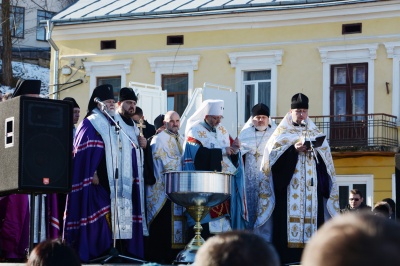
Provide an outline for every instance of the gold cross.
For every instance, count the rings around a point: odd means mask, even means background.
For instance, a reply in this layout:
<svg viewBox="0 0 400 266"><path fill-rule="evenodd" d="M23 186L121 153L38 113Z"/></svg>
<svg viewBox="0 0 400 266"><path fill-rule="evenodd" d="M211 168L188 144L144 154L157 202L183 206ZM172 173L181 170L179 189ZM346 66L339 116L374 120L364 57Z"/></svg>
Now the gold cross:
<svg viewBox="0 0 400 266"><path fill-rule="evenodd" d="M256 162L258 162L258 159L261 155L258 151L257 149L256 152L254 155L255 159L256 157Z"/></svg>
<svg viewBox="0 0 400 266"><path fill-rule="evenodd" d="M142 123L144 122L142 118L140 119L139 120L139 124L137 125L140 131L140 136L144 137L143 131L144 130L142 129L147 127Z"/></svg>

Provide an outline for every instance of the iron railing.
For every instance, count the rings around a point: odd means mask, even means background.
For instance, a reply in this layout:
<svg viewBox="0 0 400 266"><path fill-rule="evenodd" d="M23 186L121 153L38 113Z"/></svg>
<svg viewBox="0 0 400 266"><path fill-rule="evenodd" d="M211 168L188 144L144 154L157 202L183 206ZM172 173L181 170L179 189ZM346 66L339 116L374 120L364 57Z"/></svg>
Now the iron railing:
<svg viewBox="0 0 400 266"><path fill-rule="evenodd" d="M381 146L398 147L398 128L396 122L397 117L391 115L380 113L374 114L341 115L333 116L310 116L310 118L316 125L327 137L327 139L331 146L337 147L350 146L360 147L363 146ZM272 117L278 126L283 117Z"/></svg>

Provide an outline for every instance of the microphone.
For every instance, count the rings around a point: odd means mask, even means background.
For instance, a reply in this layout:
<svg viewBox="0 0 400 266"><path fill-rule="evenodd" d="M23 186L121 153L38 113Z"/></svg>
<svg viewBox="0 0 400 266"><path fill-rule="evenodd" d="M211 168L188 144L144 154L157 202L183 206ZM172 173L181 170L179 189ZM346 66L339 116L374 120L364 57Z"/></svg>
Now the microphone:
<svg viewBox="0 0 400 266"><path fill-rule="evenodd" d="M100 99L101 98L95 97L94 100L94 102L101 105L103 110L104 108L105 110L106 106Z"/></svg>
<svg viewBox="0 0 400 266"><path fill-rule="evenodd" d="M302 120L301 123L301 125L307 126L307 122L304 120Z"/></svg>

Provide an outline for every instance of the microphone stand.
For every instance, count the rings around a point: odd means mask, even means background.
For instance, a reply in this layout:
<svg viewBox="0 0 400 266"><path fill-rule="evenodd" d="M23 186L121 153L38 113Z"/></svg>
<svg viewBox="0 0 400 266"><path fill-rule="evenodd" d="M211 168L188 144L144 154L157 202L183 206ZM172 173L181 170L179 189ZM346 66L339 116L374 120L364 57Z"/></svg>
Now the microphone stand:
<svg viewBox="0 0 400 266"><path fill-rule="evenodd" d="M133 145L136 149L137 147L129 137L123 130L120 126L118 122L115 121L112 117L107 111L104 105L102 105L102 109L103 113L107 115L114 124L117 137L117 150L115 170L114 177L114 206L113 237L113 247L109 250L109 254L96 259L90 261L90 263L97 262L101 261L101 264L105 264L110 260L114 258L120 258L128 260L133 262L137 262L146 263L146 261L134 258L119 254L119 252L116 247L116 234L118 211L117 203L118 195L117 196L118 190L119 168L119 163L118 158L120 150L122 149L119 132L123 132L124 134ZM112 147L111 148L113 151Z"/></svg>

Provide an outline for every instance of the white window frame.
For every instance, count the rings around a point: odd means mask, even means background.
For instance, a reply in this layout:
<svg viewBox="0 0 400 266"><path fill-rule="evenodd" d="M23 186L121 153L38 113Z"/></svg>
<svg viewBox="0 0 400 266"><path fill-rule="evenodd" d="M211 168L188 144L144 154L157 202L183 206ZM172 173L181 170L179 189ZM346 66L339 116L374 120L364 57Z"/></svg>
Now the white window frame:
<svg viewBox="0 0 400 266"><path fill-rule="evenodd" d="M152 57L148 59L150 66L152 72L155 72L155 86L162 86L162 75L187 74L188 76L188 92L194 88L194 71L198 69L198 64L200 60L200 55L191 55L187 56L180 56L158 57Z"/></svg>
<svg viewBox="0 0 400 266"><path fill-rule="evenodd" d="M323 111L323 115L330 115L330 78L331 65L344 64L364 63L367 62L368 66L368 113L374 113L374 61L376 58L376 53L379 43L374 43L372 44L360 44L354 45L334 46L322 47L318 48L320 53L321 61L323 64Z"/></svg>
<svg viewBox="0 0 400 266"><path fill-rule="evenodd" d="M241 52L228 53L229 60L232 68L235 68L235 89L239 96L239 99L243 99L238 103L238 115L239 123L238 128L241 128L246 122L244 117L245 111L245 107L244 100L245 92L244 88L243 83L244 72L250 71L271 70L271 97L270 95L271 102L269 107L271 116L276 116L277 110L277 66L282 64L283 50L267 50L263 51Z"/></svg>
<svg viewBox="0 0 400 266"><path fill-rule="evenodd" d="M127 82L126 79L126 75L130 73L132 61L131 59L129 60L117 60L109 61L87 62L83 62L86 72L86 76L90 76L90 80L89 84L90 88L89 93L89 97L90 97L94 89L97 85L97 77L102 77L121 76L121 88L126 86Z"/></svg>
<svg viewBox="0 0 400 266"><path fill-rule="evenodd" d="M349 190L353 189L353 184L366 184L366 195L364 195L365 204L366 204L372 207L373 206L374 180L374 176L372 175L338 175L337 174L336 179L338 186L349 186Z"/></svg>
<svg viewBox="0 0 400 266"><path fill-rule="evenodd" d="M399 104L400 98L400 42L386 42L388 43L384 43L386 50L387 54L387 58L392 59L393 63L392 69L393 69L392 77L393 77L391 86L392 88L392 115L397 116L399 119L400 115L400 102ZM400 126L400 121L398 118L397 122L397 126Z"/></svg>

